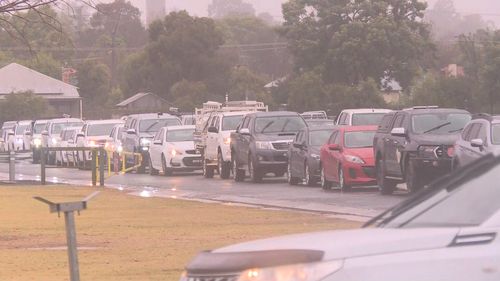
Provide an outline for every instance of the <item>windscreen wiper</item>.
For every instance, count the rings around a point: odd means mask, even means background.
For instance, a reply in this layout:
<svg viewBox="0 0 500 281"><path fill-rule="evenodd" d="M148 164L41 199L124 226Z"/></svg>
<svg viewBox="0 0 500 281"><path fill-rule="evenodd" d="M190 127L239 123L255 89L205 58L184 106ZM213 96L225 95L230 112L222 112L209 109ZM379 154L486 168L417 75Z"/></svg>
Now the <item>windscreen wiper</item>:
<svg viewBox="0 0 500 281"><path fill-rule="evenodd" d="M439 129L451 124L452 123L448 121L448 122L441 124L428 130L423 132L425 134Z"/></svg>
<svg viewBox="0 0 500 281"><path fill-rule="evenodd" d="M270 121L269 123L265 125L263 129L262 128L261 133L265 133L263 132L272 125L275 121Z"/></svg>
<svg viewBox="0 0 500 281"><path fill-rule="evenodd" d="M159 120L156 121L148 127L146 128L144 132L149 132L149 130L155 126L155 125L159 123Z"/></svg>

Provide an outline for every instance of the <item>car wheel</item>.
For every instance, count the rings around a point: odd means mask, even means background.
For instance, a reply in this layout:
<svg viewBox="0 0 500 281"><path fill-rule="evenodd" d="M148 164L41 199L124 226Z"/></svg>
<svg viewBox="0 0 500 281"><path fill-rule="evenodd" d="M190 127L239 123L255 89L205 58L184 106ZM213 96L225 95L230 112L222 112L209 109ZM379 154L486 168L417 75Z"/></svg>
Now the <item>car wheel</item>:
<svg viewBox="0 0 500 281"><path fill-rule="evenodd" d="M245 177L245 170L239 169L239 166L236 160L234 155L232 155L232 171L234 179L234 181L239 182L240 182L244 181Z"/></svg>
<svg viewBox="0 0 500 281"><path fill-rule="evenodd" d="M206 178L213 178L214 174L214 167L207 164L207 160L204 159L203 162L203 176Z"/></svg>
<svg viewBox="0 0 500 281"><path fill-rule="evenodd" d="M377 184L378 184L380 193L384 195L388 195L392 194L395 190L397 184L393 181L386 178L385 171L382 166L382 160L378 158L376 166Z"/></svg>
<svg viewBox="0 0 500 281"><path fill-rule="evenodd" d="M326 177L325 172L323 167L321 167L321 186L323 190L331 190L332 186L332 183L326 179Z"/></svg>
<svg viewBox="0 0 500 281"><path fill-rule="evenodd" d="M149 157L149 164L150 170L149 168L150 175L155 176L159 174L159 170L153 168L151 157Z"/></svg>
<svg viewBox="0 0 500 281"><path fill-rule="evenodd" d="M218 164L219 174L222 179L228 179L230 176L231 166L230 168L231 162L224 161L222 155L221 151L219 151L218 156Z"/></svg>
<svg viewBox="0 0 500 281"><path fill-rule="evenodd" d="M351 186L346 184L345 181L344 171L342 167L340 165L339 167L339 172L338 170L339 180L339 187L343 192L350 191L352 190Z"/></svg>
<svg viewBox="0 0 500 281"><path fill-rule="evenodd" d="M294 177L292 172L291 165L292 164L288 163L287 168L287 179L289 184L292 185L297 185L299 183L299 179L296 177Z"/></svg>
<svg viewBox="0 0 500 281"><path fill-rule="evenodd" d="M423 184L417 173L417 169L414 164L413 161L409 160L405 168L405 180L407 185L407 189L411 192L414 193L422 189L423 188Z"/></svg>
<svg viewBox="0 0 500 281"><path fill-rule="evenodd" d="M258 167L257 168L254 162L253 163L253 158L250 154L249 156L248 163L248 169L249 175L251 179L254 183L258 183L262 182L262 178L263 178L262 174Z"/></svg>
<svg viewBox="0 0 500 281"><path fill-rule="evenodd" d="M312 174L311 173L310 168L308 164L309 163L305 163L304 172L305 177L305 181L306 185L310 186L314 186L316 184L316 180Z"/></svg>
<svg viewBox="0 0 500 281"><path fill-rule="evenodd" d="M162 167L163 175L166 176L172 176L173 172L172 170L167 167L165 156L162 153L161 159L162 163Z"/></svg>

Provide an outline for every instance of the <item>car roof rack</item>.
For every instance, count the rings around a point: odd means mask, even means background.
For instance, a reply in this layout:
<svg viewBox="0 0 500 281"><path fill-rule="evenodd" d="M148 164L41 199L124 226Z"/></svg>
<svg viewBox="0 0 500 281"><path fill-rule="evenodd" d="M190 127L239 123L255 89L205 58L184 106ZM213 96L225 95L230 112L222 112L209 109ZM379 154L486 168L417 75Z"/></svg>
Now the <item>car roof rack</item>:
<svg viewBox="0 0 500 281"><path fill-rule="evenodd" d="M439 108L439 106L433 105L431 106L415 106L408 108L402 109L405 110L414 110L431 109L435 109Z"/></svg>

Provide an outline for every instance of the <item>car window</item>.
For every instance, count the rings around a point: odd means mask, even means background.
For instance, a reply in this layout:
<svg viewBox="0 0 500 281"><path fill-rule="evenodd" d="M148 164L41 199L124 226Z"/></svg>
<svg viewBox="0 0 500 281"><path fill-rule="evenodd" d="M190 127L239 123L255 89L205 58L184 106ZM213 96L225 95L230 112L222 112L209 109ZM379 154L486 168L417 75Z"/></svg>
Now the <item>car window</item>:
<svg viewBox="0 0 500 281"><path fill-rule="evenodd" d="M379 132L387 132L390 130L391 122L393 118L393 114L386 114L382 119L379 126Z"/></svg>
<svg viewBox="0 0 500 281"><path fill-rule="evenodd" d="M194 139L194 130L192 129L185 129L181 130L168 130L166 134L166 141L170 142L174 142L193 141Z"/></svg>
<svg viewBox="0 0 500 281"><path fill-rule="evenodd" d="M500 124L493 124L491 127L491 140L493 144L500 144Z"/></svg>
<svg viewBox="0 0 500 281"><path fill-rule="evenodd" d="M347 113L342 113L340 118L339 125L348 125L348 119L347 121L349 114Z"/></svg>
<svg viewBox="0 0 500 281"><path fill-rule="evenodd" d="M179 119L175 118L169 118L161 119L155 118L153 119L149 119L141 120L139 123L139 132L144 133L155 133L163 127L172 126L176 126L181 125Z"/></svg>
<svg viewBox="0 0 500 281"><path fill-rule="evenodd" d="M51 133L51 134L55 135L60 134L61 130L67 127L79 127L83 125L83 123L81 122L68 122L70 123L65 122L63 123L56 123L52 124Z"/></svg>
<svg viewBox="0 0 500 281"><path fill-rule="evenodd" d="M469 139L469 137L468 139L472 126L473 128L474 123L469 123L465 128L462 133L461 136L462 139L466 141Z"/></svg>
<svg viewBox="0 0 500 281"><path fill-rule="evenodd" d="M109 124L89 124L87 127L87 136L105 136L109 135L111 131L116 124L117 123L111 123Z"/></svg>
<svg viewBox="0 0 500 281"><path fill-rule="evenodd" d="M379 125L381 121L385 114L386 113L356 113L358 114L353 114L352 119L351 125L356 126L372 126Z"/></svg>
<svg viewBox="0 0 500 281"><path fill-rule="evenodd" d="M235 116L226 116L222 118L222 131L225 131L236 130L237 127L241 122L244 116L242 115L239 115Z"/></svg>
<svg viewBox="0 0 500 281"><path fill-rule="evenodd" d="M46 123L38 123L34 125L33 129L33 133L36 134L41 134L44 129L46 125Z"/></svg>
<svg viewBox="0 0 500 281"><path fill-rule="evenodd" d="M214 126L215 128L219 129L220 127L219 128L220 122L220 118L218 115L215 119Z"/></svg>
<svg viewBox="0 0 500 281"><path fill-rule="evenodd" d="M277 116L275 117L258 117L255 121L254 128L257 133L264 134L270 134L296 132L307 126L303 118L299 116Z"/></svg>
<svg viewBox="0 0 500 281"><path fill-rule="evenodd" d="M301 137L303 133L301 130L300 132L298 132L294 139L294 142L298 144L302 143L301 142L302 137Z"/></svg>
<svg viewBox="0 0 500 281"><path fill-rule="evenodd" d="M466 125L471 119L470 114L460 113L445 113L435 112L437 113L432 113L416 114L412 116L412 127L413 133L418 134L446 134L457 133L461 132Z"/></svg>
<svg viewBox="0 0 500 281"><path fill-rule="evenodd" d="M393 124L393 128L401 128L403 125L404 118L404 114L398 114L395 119L394 123Z"/></svg>
<svg viewBox="0 0 500 281"><path fill-rule="evenodd" d="M329 138L331 134L331 130L322 130L318 131L314 131L310 132L309 137L309 145L314 146L321 146L328 142L328 138Z"/></svg>
<svg viewBox="0 0 500 281"><path fill-rule="evenodd" d="M338 131L334 131L331 135L328 141L328 144L333 144L335 143L335 139L338 133Z"/></svg>
<svg viewBox="0 0 500 281"><path fill-rule="evenodd" d="M482 125L478 123L474 123L472 127L468 136L468 139L466 140L470 141L474 139L478 138L479 133L481 126Z"/></svg>
<svg viewBox="0 0 500 281"><path fill-rule="evenodd" d="M484 145L487 145L487 130L485 125L481 124L479 132L477 138L482 140Z"/></svg>
<svg viewBox="0 0 500 281"><path fill-rule="evenodd" d="M250 119L250 117L246 117L244 120L241 128L248 128L249 123Z"/></svg>
<svg viewBox="0 0 500 281"><path fill-rule="evenodd" d="M27 124L25 125L18 125L16 128L15 134L18 135L20 135L24 133L25 132L29 125Z"/></svg>
<svg viewBox="0 0 500 281"><path fill-rule="evenodd" d="M374 136L376 132L374 131L360 131L358 132L345 132L344 135L344 146L348 148L364 148L373 147L373 142Z"/></svg>
<svg viewBox="0 0 500 281"><path fill-rule="evenodd" d="M164 129L161 129L155 136L154 141L162 140L161 139L161 137L164 132Z"/></svg>

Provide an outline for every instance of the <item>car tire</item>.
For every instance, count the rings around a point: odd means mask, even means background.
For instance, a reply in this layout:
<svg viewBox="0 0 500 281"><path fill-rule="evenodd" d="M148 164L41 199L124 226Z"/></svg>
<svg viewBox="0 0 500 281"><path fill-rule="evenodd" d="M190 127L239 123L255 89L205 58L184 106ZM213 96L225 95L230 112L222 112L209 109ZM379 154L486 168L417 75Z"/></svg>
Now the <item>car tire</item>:
<svg viewBox="0 0 500 281"><path fill-rule="evenodd" d="M412 193L414 193L420 191L423 187L424 186L422 181L419 177L417 171L417 169L414 164L413 161L409 160L406 165L405 168L405 179L407 187L408 190Z"/></svg>
<svg viewBox="0 0 500 281"><path fill-rule="evenodd" d="M153 168L151 157L149 157L149 165L150 167L149 172L151 176L157 176L159 174L159 170Z"/></svg>
<svg viewBox="0 0 500 281"><path fill-rule="evenodd" d="M325 174L324 169L325 168L321 167L321 186L323 190L327 191L332 189L332 183L326 179L326 175Z"/></svg>
<svg viewBox="0 0 500 281"><path fill-rule="evenodd" d="M288 163L287 168L287 180L290 186L291 185L297 185L299 182L299 178L293 176L292 169L291 170L291 165L292 164Z"/></svg>
<svg viewBox="0 0 500 281"><path fill-rule="evenodd" d="M342 167L343 166L339 166L339 172L338 170L339 180L339 187L342 192L348 192L352 190L352 187L349 185L345 183L345 180L344 171Z"/></svg>
<svg viewBox="0 0 500 281"><path fill-rule="evenodd" d="M208 179L210 179L214 177L214 170L215 170L213 166L210 166L207 164L207 160L204 159L203 162L203 176Z"/></svg>
<svg viewBox="0 0 500 281"><path fill-rule="evenodd" d="M249 175L251 179L254 183L258 183L262 182L263 175L262 174L262 173L258 167L256 167L255 163L254 163L252 155L249 155L248 160L248 169Z"/></svg>
<svg viewBox="0 0 500 281"><path fill-rule="evenodd" d="M239 169L239 166L236 159L234 158L237 156L233 155L232 156L232 168L233 178L235 182L243 182L245 179L245 170Z"/></svg>
<svg viewBox="0 0 500 281"><path fill-rule="evenodd" d="M382 160L378 158L376 165L376 169L377 183L379 187L379 190L382 195L389 195L391 194L395 191L397 183L393 181L386 178L385 170L382 167Z"/></svg>
<svg viewBox="0 0 500 281"><path fill-rule="evenodd" d="M161 159L162 163L162 167L163 175L166 176L171 176L173 175L173 171L167 167L165 156L162 153Z"/></svg>
<svg viewBox="0 0 500 281"><path fill-rule="evenodd" d="M227 179L230 177L231 169L231 162L224 161L222 155L221 151L219 151L218 156L218 164L219 174L222 179Z"/></svg>
<svg viewBox="0 0 500 281"><path fill-rule="evenodd" d="M311 173L310 168L307 162L306 161L304 168L304 173L305 177L304 180L306 185L309 186L314 186L317 182L313 175Z"/></svg>

